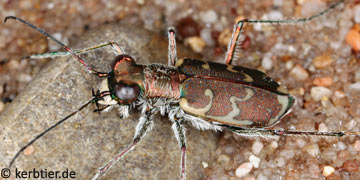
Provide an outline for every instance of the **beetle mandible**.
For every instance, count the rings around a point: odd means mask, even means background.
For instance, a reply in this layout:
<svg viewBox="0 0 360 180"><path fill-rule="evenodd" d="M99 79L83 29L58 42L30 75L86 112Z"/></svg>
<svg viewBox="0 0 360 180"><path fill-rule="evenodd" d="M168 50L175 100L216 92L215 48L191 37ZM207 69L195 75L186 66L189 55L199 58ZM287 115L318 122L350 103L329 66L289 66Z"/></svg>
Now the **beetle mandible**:
<svg viewBox="0 0 360 180"><path fill-rule="evenodd" d="M93 179L97 179L104 175L118 160L135 147L152 127L154 114L158 113L168 116L169 120L173 123L172 127L181 151L180 179L186 179L186 140L184 123L188 122L197 128L203 130L211 129L218 131L227 128L239 134L250 135L275 135L273 136L300 134L309 135L332 136L357 135L357 132L314 132L271 130L265 128L270 127L279 122L282 117L289 113L295 102L295 98L290 95L276 82L268 76L260 71L237 66L232 66L231 62L235 59L235 52L239 46L239 39L244 23L293 23L306 22L323 14L343 1L339 1L325 10L311 17L293 20L251 20L245 19L240 21L235 25L225 58L225 64L206 62L189 58L177 59L176 52L175 31L171 27L168 32L169 40L169 48L168 67L160 64L142 65L136 64L135 60L129 55L115 42L106 43L96 47L112 46L117 54L111 72L107 73L99 72L92 68L70 48L39 28L19 18L11 16L6 17L5 20L14 19L30 26L61 45L81 63L91 73L104 78L97 92L93 92L93 98L77 110L37 136L19 151L10 162L10 167L24 149L53 128L65 121L92 102L105 107L95 111L107 111L114 107L118 108L122 117L128 117L130 107L140 107L141 115L132 143L101 168Z"/></svg>

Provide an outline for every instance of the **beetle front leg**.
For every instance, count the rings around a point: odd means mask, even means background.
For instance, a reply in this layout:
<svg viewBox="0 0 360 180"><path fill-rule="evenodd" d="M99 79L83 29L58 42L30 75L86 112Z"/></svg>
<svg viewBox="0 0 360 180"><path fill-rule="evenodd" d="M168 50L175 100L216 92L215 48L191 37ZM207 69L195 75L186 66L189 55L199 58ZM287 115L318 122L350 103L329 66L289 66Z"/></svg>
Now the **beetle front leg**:
<svg viewBox="0 0 360 180"><path fill-rule="evenodd" d="M119 153L112 158L111 160L102 167L100 168L98 172L92 179L95 180L100 179L112 166L129 152L134 149L135 145L137 145L151 128L152 128L153 124L153 122L152 120L154 116L150 111L146 111L140 118L140 120L136 127L136 130L135 135L131 144Z"/></svg>
<svg viewBox="0 0 360 180"><path fill-rule="evenodd" d="M185 129L182 124L182 123L184 120L182 117L181 119L175 120L172 126L174 133L179 145L179 147L181 151L180 170L180 180L186 180L186 142Z"/></svg>
<svg viewBox="0 0 360 180"><path fill-rule="evenodd" d="M75 53L79 55L80 54L103 48L107 46L111 45L112 48L117 55L123 54L127 54L126 53L123 48L122 48L115 42L106 42L108 43L103 43L95 46L79 50L75 50ZM49 52L51 53L37 54L36 54L24 57L21 59L29 58L33 59L50 58L63 57L71 55L71 53L67 52Z"/></svg>
<svg viewBox="0 0 360 180"><path fill-rule="evenodd" d="M175 66L175 64L177 60L176 43L175 35L175 31L174 28L170 27L168 30L168 37L169 41L168 48L168 66Z"/></svg>

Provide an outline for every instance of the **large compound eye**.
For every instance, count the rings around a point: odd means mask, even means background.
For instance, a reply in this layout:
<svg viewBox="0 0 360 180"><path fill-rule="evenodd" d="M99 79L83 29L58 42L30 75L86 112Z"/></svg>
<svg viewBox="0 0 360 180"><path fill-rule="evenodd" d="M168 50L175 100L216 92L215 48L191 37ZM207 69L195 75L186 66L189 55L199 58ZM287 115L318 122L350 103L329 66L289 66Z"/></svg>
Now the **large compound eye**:
<svg viewBox="0 0 360 180"><path fill-rule="evenodd" d="M116 84L114 89L115 91L115 96L121 100L127 102L131 101L136 99L140 93L140 89L138 85L134 84L132 85L120 84Z"/></svg>

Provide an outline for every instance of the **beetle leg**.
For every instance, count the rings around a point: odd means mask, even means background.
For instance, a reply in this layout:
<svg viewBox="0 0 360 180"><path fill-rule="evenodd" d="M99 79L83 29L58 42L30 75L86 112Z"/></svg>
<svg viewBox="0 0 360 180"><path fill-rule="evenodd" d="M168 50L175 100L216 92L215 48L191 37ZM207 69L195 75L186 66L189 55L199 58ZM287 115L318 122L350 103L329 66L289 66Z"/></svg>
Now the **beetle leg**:
<svg viewBox="0 0 360 180"><path fill-rule="evenodd" d="M175 120L172 126L174 133L179 145L179 148L181 149L181 153L180 170L180 180L186 180L186 142L185 129L182 124L182 123L184 120L182 117L181 119Z"/></svg>
<svg viewBox="0 0 360 180"><path fill-rule="evenodd" d="M231 39L230 40L228 45L226 54L225 59L225 63L230 65L231 64L235 54L238 47L241 46L241 43L239 43L239 39L244 22L248 21L245 19L246 20L241 20L236 24L235 24Z"/></svg>
<svg viewBox="0 0 360 180"><path fill-rule="evenodd" d="M173 27L170 27L168 30L168 37L169 41L168 46L168 66L175 66L175 64L177 60L176 43L175 35L175 31Z"/></svg>
<svg viewBox="0 0 360 180"><path fill-rule="evenodd" d="M116 155L107 163L102 167L101 167L97 173L92 179L94 180L99 179L117 162L129 152L134 149L135 145L137 145L151 128L152 128L153 124L152 120L154 116L150 111L146 111L140 118L140 120L136 127L136 130L132 143L127 147L119 153Z"/></svg>
<svg viewBox="0 0 360 180"><path fill-rule="evenodd" d="M306 131L299 131L283 130L263 129L253 128L255 129L245 129L233 127L229 127L230 131L231 130L237 134L247 136L265 136L263 137L272 136L314 136L329 137L333 137L352 136L360 136L360 132L337 131L330 132L326 132Z"/></svg>
<svg viewBox="0 0 360 180"><path fill-rule="evenodd" d="M126 52L115 42L106 42L108 43L103 43L95 46L79 50L75 50L75 53L79 55L84 53L98 49L104 48L105 47L111 45L113 49L117 55L122 54L126 54ZM51 53L37 54L23 57L22 59L30 58L33 59L50 58L63 57L71 55L71 53L69 52L49 52Z"/></svg>

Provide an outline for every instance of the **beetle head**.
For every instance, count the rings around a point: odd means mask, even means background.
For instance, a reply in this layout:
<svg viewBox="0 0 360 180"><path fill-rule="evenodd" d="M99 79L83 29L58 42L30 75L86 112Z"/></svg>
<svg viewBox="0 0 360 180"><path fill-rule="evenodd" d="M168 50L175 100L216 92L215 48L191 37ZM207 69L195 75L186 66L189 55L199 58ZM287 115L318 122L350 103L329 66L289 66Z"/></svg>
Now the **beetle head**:
<svg viewBox="0 0 360 180"><path fill-rule="evenodd" d="M108 79L104 80L99 89L100 92L109 91L111 95L104 98L104 101L99 101L100 104L112 105L115 104L129 104L137 100L138 96L140 95L143 88L143 81L144 77L143 72L143 66L137 65L132 57L126 54L122 54L115 57L113 65L112 70L109 74Z"/></svg>

